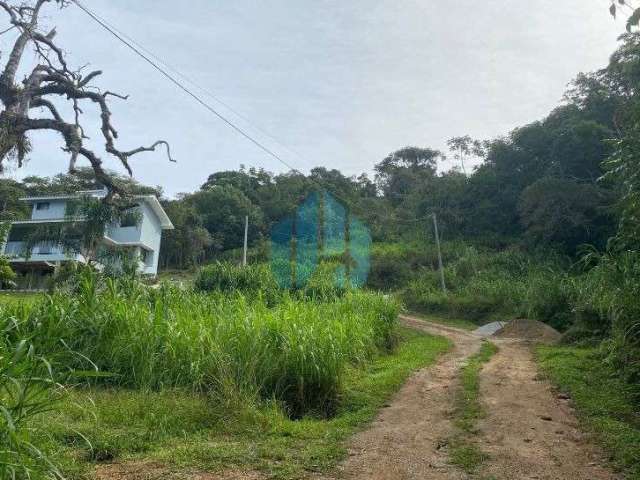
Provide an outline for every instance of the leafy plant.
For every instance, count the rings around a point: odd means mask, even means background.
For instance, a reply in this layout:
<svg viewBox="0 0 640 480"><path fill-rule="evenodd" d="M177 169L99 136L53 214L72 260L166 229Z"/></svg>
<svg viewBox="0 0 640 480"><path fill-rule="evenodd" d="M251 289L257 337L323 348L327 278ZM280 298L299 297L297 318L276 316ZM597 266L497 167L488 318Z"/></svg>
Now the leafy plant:
<svg viewBox="0 0 640 480"><path fill-rule="evenodd" d="M54 409L64 388L56 382L50 363L37 353L29 338L20 338L17 325L2 315L0 315L0 384L0 478L14 479L62 478L60 472L38 445L33 440L35 432L39 430L37 423L32 421L38 416Z"/></svg>

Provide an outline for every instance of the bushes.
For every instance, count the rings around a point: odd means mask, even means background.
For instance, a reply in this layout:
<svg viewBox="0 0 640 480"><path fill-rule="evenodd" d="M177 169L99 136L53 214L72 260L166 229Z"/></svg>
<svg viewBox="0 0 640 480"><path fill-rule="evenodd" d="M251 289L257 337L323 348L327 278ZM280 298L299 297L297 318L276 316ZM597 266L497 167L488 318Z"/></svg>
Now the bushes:
<svg viewBox="0 0 640 480"><path fill-rule="evenodd" d="M0 290L8 288L14 288L15 284L16 275L11 268L10 264L5 257L0 256Z"/></svg>
<svg viewBox="0 0 640 480"><path fill-rule="evenodd" d="M259 292L253 295L190 292L164 285L157 289L148 289L132 280L107 280L104 288L98 284L94 275L84 273L75 296L57 294L32 307L12 306L0 308L0 318L15 318L21 334L32 334L40 350L56 353L62 366L84 370L94 367L104 375L93 380L99 383L149 389L184 387L218 396L227 396L232 392L241 396L280 400L293 416L309 412L331 413L337 398L343 371L347 364L364 362L393 343L393 332L399 305L381 295L347 292L342 298L330 301L301 301L283 293L277 305L269 308Z"/></svg>
<svg viewBox="0 0 640 480"><path fill-rule="evenodd" d="M371 268L367 281L367 286L374 289L386 291L403 287L415 277L417 273L427 270L435 270L438 265L437 249L434 243L418 244L377 244L372 247ZM442 247L442 254L445 264L452 262L460 257L467 247L461 242L443 242Z"/></svg>
<svg viewBox="0 0 640 480"><path fill-rule="evenodd" d="M609 363L616 369L629 384L636 386L637 396L640 400L640 340L640 253L633 251L626 251L613 255L592 255L586 259L596 264L581 277L581 281L577 285L577 309L580 321L579 325L594 329L598 334L609 333L609 338L602 347Z"/></svg>
<svg viewBox="0 0 640 480"><path fill-rule="evenodd" d="M525 316L546 322L561 330L566 330L574 319L573 284L568 275L563 272L560 259L544 260L516 250L507 250L499 252L483 251L463 245L457 257L445 266L446 296L441 290L438 271L423 268L407 285L402 291L402 299L410 308L425 312L458 317L480 323L495 319L503 320L517 316Z"/></svg>
<svg viewBox="0 0 640 480"><path fill-rule="evenodd" d="M242 266L229 263L222 263L218 262L204 267L199 271L194 284L199 291L230 293L241 292L248 295L262 294L266 296L272 302L278 291L278 285L268 266L264 264Z"/></svg>
<svg viewBox="0 0 640 480"><path fill-rule="evenodd" d="M528 275L523 307L525 315L530 318L545 322L560 331L565 331L570 328L575 320L575 304L574 281L565 273L556 271L552 269L535 270Z"/></svg>

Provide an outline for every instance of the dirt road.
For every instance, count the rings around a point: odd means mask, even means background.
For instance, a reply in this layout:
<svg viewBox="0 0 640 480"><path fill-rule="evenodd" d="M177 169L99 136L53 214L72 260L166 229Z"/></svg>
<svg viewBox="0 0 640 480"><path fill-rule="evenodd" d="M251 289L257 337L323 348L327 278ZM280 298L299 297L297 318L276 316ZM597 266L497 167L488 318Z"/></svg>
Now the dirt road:
<svg viewBox="0 0 640 480"><path fill-rule="evenodd" d="M455 433L451 418L453 396L456 388L459 366L480 347L481 338L463 330L429 323L410 317L403 317L403 322L409 326L450 338L455 347L435 365L414 374L368 429L355 436L349 450L349 456L332 478L371 480L436 480L473 478L502 480L523 479L556 480L605 480L621 478L603 468L601 458L577 428L577 423L566 400L557 399L550 386L540 379L529 347L520 342L511 340L496 340L500 350L481 372L481 401L489 414L480 423L479 442L483 450L491 456L476 475L470 476L449 463L446 442Z"/></svg>

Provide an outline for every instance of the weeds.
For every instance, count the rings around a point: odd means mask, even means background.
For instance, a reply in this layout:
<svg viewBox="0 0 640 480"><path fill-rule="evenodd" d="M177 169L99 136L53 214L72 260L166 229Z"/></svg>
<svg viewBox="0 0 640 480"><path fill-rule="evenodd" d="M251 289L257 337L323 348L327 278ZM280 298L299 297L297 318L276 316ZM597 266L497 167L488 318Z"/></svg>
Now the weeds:
<svg viewBox="0 0 640 480"><path fill-rule="evenodd" d="M475 439L477 421L484 415L479 399L479 375L482 368L499 349L491 342L484 342L479 352L471 357L468 362L460 371L460 380L461 384L456 396L455 403L454 423L459 431L449 442L449 451L450 461L468 473L472 473L487 459L487 455L479 448Z"/></svg>
<svg viewBox="0 0 640 480"><path fill-rule="evenodd" d="M537 350L537 358L543 370L563 392L569 394L583 424L609 453L613 463L627 473L629 479L640 480L640 414L638 410L633 387L621 380L610 365L603 365L601 352L594 348L581 348L540 346Z"/></svg>
<svg viewBox="0 0 640 480"><path fill-rule="evenodd" d="M71 478L85 478L83 472L92 466L86 463L103 458L141 460L164 463L172 472L184 468L189 470L216 471L232 468L259 470L270 478L288 480L304 478L311 471L328 471L346 455L346 442L350 435L364 426L402 385L408 376L417 369L431 364L452 346L448 340L399 327L396 333L402 340L392 353L383 353L366 364L346 367L335 415L329 419L308 416L294 420L287 417L274 401L255 403L242 398L228 404L206 394L195 395L183 389L166 389L158 392L121 389L94 388L88 391L76 390L64 404L59 414L46 418L56 443L51 448L63 450L62 465ZM90 446L84 438L92 440ZM95 408L84 407L95 404Z"/></svg>
<svg viewBox="0 0 640 480"><path fill-rule="evenodd" d="M38 354L28 339L11 342L7 335L14 327L12 320L0 319L0 479L22 479L55 478L61 477L60 473L47 456L31 439L35 427L29 423L36 417L55 408L63 388L55 381L50 363Z"/></svg>

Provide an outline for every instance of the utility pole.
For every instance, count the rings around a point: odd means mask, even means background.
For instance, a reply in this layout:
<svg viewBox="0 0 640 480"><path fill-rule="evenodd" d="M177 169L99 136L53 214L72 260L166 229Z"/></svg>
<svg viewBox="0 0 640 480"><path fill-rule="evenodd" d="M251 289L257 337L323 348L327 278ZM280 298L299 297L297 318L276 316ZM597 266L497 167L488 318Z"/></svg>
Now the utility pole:
<svg viewBox="0 0 640 480"><path fill-rule="evenodd" d="M437 249L441 286L443 293L447 293L444 275L444 271L442 257L441 253L439 233L438 230L437 217L434 212L432 216L433 218L434 230Z"/></svg>
<svg viewBox="0 0 640 480"><path fill-rule="evenodd" d="M245 266L247 265L247 259L248 237L248 214L245 218L244 240L243 253L243 260L242 265Z"/></svg>

